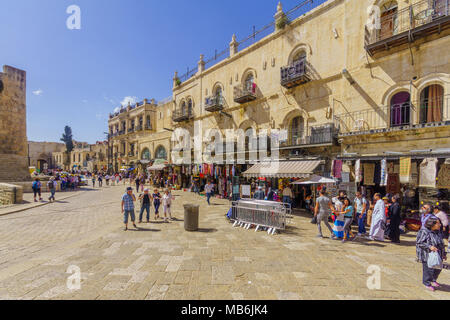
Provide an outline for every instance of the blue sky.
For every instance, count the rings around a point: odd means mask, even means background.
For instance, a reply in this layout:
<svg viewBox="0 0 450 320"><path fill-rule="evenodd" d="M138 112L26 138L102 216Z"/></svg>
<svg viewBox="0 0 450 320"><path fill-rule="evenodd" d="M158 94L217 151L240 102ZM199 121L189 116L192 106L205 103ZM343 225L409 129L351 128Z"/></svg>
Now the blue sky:
<svg viewBox="0 0 450 320"><path fill-rule="evenodd" d="M27 71L27 139L34 141L58 141L66 124L71 126L75 140L93 143L104 138L103 132L107 131L107 116L127 97L136 97L139 102L145 98L160 100L170 96L174 71L185 72L188 67L195 67L201 53L208 57L214 55L215 49L221 50L227 47L234 32L240 40L250 35L254 24L257 29L271 22L276 10L278 0L190 0L157 1L149 0L1 0L0 5L0 66L10 65ZM68 15L65 9L74 4L81 8L81 30L70 30L65 26ZM303 0L283 0L283 8L288 11ZM325 0L315 0L315 6Z"/></svg>

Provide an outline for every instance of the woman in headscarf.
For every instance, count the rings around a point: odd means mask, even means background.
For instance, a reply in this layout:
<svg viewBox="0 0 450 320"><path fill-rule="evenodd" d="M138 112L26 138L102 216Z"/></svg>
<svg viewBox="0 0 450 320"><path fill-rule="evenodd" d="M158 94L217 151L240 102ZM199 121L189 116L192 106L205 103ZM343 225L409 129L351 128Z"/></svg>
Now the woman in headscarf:
<svg viewBox="0 0 450 320"><path fill-rule="evenodd" d="M446 260L447 259L444 242L441 236L440 230L441 226L440 220L437 217L433 216L426 220L423 228L417 233L416 248L417 260L423 264L423 283L428 290L434 291L441 286L436 282L442 270L428 267L428 259L430 252L437 252L442 260Z"/></svg>

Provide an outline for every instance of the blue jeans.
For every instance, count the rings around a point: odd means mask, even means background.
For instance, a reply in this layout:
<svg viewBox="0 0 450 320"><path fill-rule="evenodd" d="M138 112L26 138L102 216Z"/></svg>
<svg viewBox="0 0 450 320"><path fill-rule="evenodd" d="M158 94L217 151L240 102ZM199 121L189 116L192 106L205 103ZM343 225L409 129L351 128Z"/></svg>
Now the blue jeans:
<svg viewBox="0 0 450 320"><path fill-rule="evenodd" d="M283 196L283 203L291 204L291 198L288 196Z"/></svg>
<svg viewBox="0 0 450 320"><path fill-rule="evenodd" d="M210 199L212 195L211 193L206 193L207 201L210 206Z"/></svg>
<svg viewBox="0 0 450 320"><path fill-rule="evenodd" d="M51 197L50 195L49 200L51 199L55 200L55 195L56 189L54 188L52 189L50 189Z"/></svg>
<svg viewBox="0 0 450 320"><path fill-rule="evenodd" d="M124 210L124 223L127 224L128 222L128 217L130 214L131 218L131 221L134 222L135 222L135 216L134 209L132 210Z"/></svg>
<svg viewBox="0 0 450 320"><path fill-rule="evenodd" d="M358 217L358 232L362 234L365 234L366 232L365 224L366 214L364 213L360 219L360 213L357 213Z"/></svg>
<svg viewBox="0 0 450 320"><path fill-rule="evenodd" d="M155 202L157 201L154 202L155 211L155 215L158 215L159 213L160 202L159 201Z"/></svg>
<svg viewBox="0 0 450 320"><path fill-rule="evenodd" d="M146 216L148 222L150 219L150 203L147 203L142 205L140 210L139 221L142 221L143 213L145 209L147 213Z"/></svg>

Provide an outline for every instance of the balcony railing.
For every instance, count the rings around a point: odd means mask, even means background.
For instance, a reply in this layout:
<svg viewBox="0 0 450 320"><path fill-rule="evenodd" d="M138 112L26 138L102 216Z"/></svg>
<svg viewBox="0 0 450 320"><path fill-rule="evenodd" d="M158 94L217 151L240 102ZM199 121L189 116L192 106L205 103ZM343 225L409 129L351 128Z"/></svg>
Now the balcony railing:
<svg viewBox="0 0 450 320"><path fill-rule="evenodd" d="M305 83L311 80L307 73L307 66L306 59L301 59L303 60L296 61L289 65L281 68L281 85L284 87L289 89Z"/></svg>
<svg viewBox="0 0 450 320"><path fill-rule="evenodd" d="M210 96L205 99L205 110L209 112L213 112L220 111L224 109L224 100L222 96Z"/></svg>
<svg viewBox="0 0 450 320"><path fill-rule="evenodd" d="M309 146L329 144L333 144L337 135L337 131L333 123L316 126L312 126L307 128L303 130L298 130L290 133L290 137L285 141L280 141L280 148L292 148L305 146Z"/></svg>
<svg viewBox="0 0 450 320"><path fill-rule="evenodd" d="M126 131L125 130L124 128L123 130L119 131L118 135L124 135Z"/></svg>
<svg viewBox="0 0 450 320"><path fill-rule="evenodd" d="M418 38L427 36L431 34L438 34L450 27L450 6L448 0L422 0L411 5L406 8L399 11L393 10L393 12L385 15L380 18L380 29L373 28L371 31L366 25L365 32L365 44L366 50L371 54L391 48L389 47L398 46L413 41Z"/></svg>
<svg viewBox="0 0 450 320"><path fill-rule="evenodd" d="M129 128L128 129L128 133L133 133L135 130L135 128L133 127Z"/></svg>
<svg viewBox="0 0 450 320"><path fill-rule="evenodd" d="M172 118L174 122L181 122L190 120L194 118L194 114L193 114L192 110L188 110L178 109L173 112Z"/></svg>
<svg viewBox="0 0 450 320"><path fill-rule="evenodd" d="M241 104L249 102L257 99L256 90L256 85L257 84L253 83L249 85L238 85L234 87L234 101Z"/></svg>
<svg viewBox="0 0 450 320"><path fill-rule="evenodd" d="M339 134L354 134L376 130L409 126L414 125L439 124L450 125L450 96L445 96L434 99L428 99L417 102L399 104L395 104L389 107L383 106L376 109L371 109L352 112L341 114L334 117L335 121L335 126L339 128Z"/></svg>
<svg viewBox="0 0 450 320"><path fill-rule="evenodd" d="M136 131L142 131L143 129L143 125L140 125L136 126Z"/></svg>
<svg viewBox="0 0 450 320"><path fill-rule="evenodd" d="M152 128L151 124L146 124L145 126L145 130L152 130Z"/></svg>

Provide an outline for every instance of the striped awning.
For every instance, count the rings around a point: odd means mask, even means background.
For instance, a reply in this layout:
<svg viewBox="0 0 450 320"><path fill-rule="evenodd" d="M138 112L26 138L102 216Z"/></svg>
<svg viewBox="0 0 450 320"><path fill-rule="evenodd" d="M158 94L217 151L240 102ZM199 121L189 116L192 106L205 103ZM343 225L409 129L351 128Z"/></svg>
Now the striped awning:
<svg viewBox="0 0 450 320"><path fill-rule="evenodd" d="M308 178L317 168L321 164L321 160L312 160L308 161L297 161L275 162L259 163L254 165L250 169L243 173L243 177L252 177L256 178L260 177L279 178Z"/></svg>

